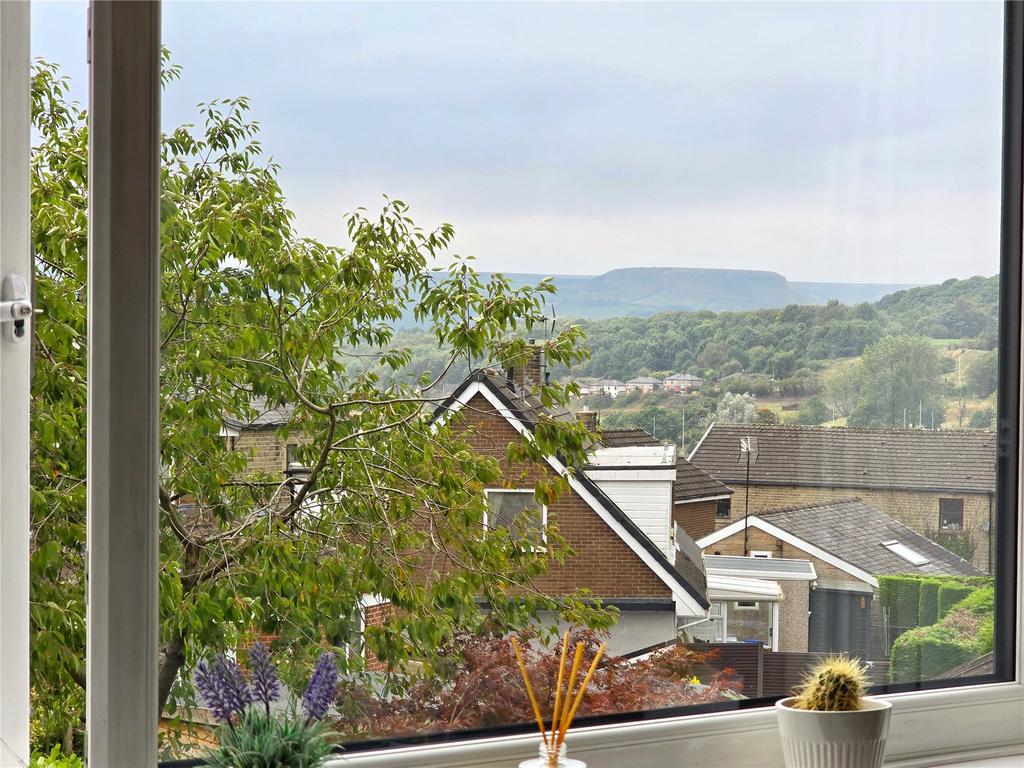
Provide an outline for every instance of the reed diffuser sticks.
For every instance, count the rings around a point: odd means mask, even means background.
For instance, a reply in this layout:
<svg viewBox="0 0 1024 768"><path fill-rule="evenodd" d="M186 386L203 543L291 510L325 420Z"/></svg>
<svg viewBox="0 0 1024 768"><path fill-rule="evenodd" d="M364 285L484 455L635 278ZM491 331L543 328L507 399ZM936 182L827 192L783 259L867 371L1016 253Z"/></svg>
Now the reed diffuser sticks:
<svg viewBox="0 0 1024 768"><path fill-rule="evenodd" d="M577 643L574 650L572 666L568 678L564 677L569 643L569 630L562 636L559 667L555 689L554 704L550 720L552 730L547 731L537 698L527 670L523 654L516 639L512 638L512 645L547 753L549 766L557 766L560 752L567 733L580 706L588 686L606 647L605 643L601 643L581 683L577 689L584 650L584 643Z"/></svg>

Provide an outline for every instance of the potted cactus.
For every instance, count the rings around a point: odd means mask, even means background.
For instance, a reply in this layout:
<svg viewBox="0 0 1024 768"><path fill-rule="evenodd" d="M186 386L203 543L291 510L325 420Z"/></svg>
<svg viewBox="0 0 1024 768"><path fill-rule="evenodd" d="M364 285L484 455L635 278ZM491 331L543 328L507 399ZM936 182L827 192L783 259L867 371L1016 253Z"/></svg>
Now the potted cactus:
<svg viewBox="0 0 1024 768"><path fill-rule="evenodd" d="M800 692L776 703L784 756L787 768L880 768L884 756L891 706L890 702L863 696L867 686L864 666L859 661L842 657L832 657L819 662L810 672Z"/></svg>

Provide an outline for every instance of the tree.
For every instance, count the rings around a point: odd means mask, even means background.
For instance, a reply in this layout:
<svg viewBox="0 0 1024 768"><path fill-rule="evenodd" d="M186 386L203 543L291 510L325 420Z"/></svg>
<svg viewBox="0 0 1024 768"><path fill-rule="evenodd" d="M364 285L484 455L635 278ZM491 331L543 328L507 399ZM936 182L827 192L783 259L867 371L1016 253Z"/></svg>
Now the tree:
<svg viewBox="0 0 1024 768"><path fill-rule="evenodd" d="M849 417L854 410L860 397L861 375L859 363L847 363L837 367L823 377L823 391L824 401L829 407L834 408L837 415L843 417Z"/></svg>
<svg viewBox="0 0 1024 768"><path fill-rule="evenodd" d="M488 627L521 627L539 610L563 610L601 627L610 616L571 596L553 599L534 589L531 579L567 552L555 529L548 533L547 552L525 552L508 537L483 535L484 487L499 481L499 463L476 454L447 426L428 419L438 402L437 381L458 361L522 361L526 354L525 334L539 321L551 283L515 288L499 274L483 279L466 260L449 255L454 231L447 223L428 233L415 226L403 202L387 200L374 218L360 210L348 218L349 247L328 246L297 234L277 178L277 167L265 158L244 97L200 106L201 128L184 125L162 137L161 483L159 502L161 529L159 702L170 710L191 700L189 668L210 652L235 648L250 630L275 633L297 675L324 646L342 649L351 639L351 615L363 594L379 594L397 608L390 621L365 633L369 649L393 668L412 656L430 662L439 646L484 622L477 598L489 602ZM81 717L84 661L84 545L85 505L87 158L86 114L68 99L68 83L54 66L40 62L33 77L32 232L36 255L36 294L44 318L35 325L37 356L32 392L32 670L36 712L48 716L36 745L66 738ZM295 408L285 433L304 437L298 456L311 470L303 483L258 473L220 435L224 415L253 419L255 398ZM396 372L409 361L410 351L394 345L394 323L408 312L429 330L447 362L433 377L385 383L375 371L349 366L353 347L374 349L376 365ZM530 460L557 453L570 468L583 466L588 433L577 423L545 419L530 440L509 447L511 457ZM569 324L543 344L548 360L567 365L583 358L580 328ZM536 393L549 406L567 403L569 388L545 383ZM540 500L550 499L565 486L556 480L536 487ZM441 551L455 567L432 572L428 555ZM443 258L452 265L446 273L433 271ZM178 74L168 66L165 83Z"/></svg>
<svg viewBox="0 0 1024 768"><path fill-rule="evenodd" d="M955 403L958 421L958 428L962 428L965 416L969 405L967 387L965 386L954 387Z"/></svg>
<svg viewBox="0 0 1024 768"><path fill-rule="evenodd" d="M899 427L919 423L922 413L925 417L932 412L944 413L943 382L939 375L941 370L940 355L929 340L920 336L887 336L865 350L860 369L860 395L857 406L849 418L850 426Z"/></svg>
<svg viewBox="0 0 1024 768"><path fill-rule="evenodd" d="M984 408L974 412L970 415L968 426L972 429L990 429L995 416L994 409L989 408Z"/></svg>
<svg viewBox="0 0 1024 768"><path fill-rule="evenodd" d="M994 351L978 355L966 369L966 377L967 385L971 392L978 397L987 397L997 390L998 382L998 353Z"/></svg>
<svg viewBox="0 0 1024 768"><path fill-rule="evenodd" d="M803 425L819 425L832 419L832 413L830 408L817 396L809 397L800 402L797 415L797 423Z"/></svg>
<svg viewBox="0 0 1024 768"><path fill-rule="evenodd" d="M722 397L715 412L709 417L708 422L753 424L757 421L756 397L748 393L725 393Z"/></svg>

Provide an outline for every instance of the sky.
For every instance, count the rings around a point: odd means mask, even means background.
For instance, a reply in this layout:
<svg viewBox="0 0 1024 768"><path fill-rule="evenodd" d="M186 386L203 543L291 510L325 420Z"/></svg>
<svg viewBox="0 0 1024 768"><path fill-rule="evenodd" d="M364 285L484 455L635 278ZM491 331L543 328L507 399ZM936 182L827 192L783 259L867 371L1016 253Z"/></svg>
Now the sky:
<svg viewBox="0 0 1024 768"><path fill-rule="evenodd" d="M776 270L792 280L923 283L998 271L1002 17L999 3L506 3L168 2L163 5L163 37L184 75L164 93L162 120L166 128L197 120L196 104L215 98L249 95L267 153L281 165L281 180L301 234L344 245L344 215L358 207L379 208L385 195L406 201L419 226L455 225L457 253L476 256L478 268L511 272L597 274L622 266L715 267ZM63 66L80 101L87 97L86 2L33 2L32 53Z"/></svg>

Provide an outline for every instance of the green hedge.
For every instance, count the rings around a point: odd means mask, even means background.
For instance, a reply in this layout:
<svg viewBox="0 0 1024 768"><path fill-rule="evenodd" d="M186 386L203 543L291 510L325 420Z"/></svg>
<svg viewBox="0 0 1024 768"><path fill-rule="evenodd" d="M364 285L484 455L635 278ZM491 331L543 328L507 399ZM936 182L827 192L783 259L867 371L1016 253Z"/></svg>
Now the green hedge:
<svg viewBox="0 0 1024 768"><path fill-rule="evenodd" d="M919 626L919 615L921 578L916 576L891 575L879 577L879 598L883 607L889 609L889 624L897 634L912 628Z"/></svg>
<svg viewBox="0 0 1024 768"><path fill-rule="evenodd" d="M944 582L938 579L923 579L920 583L918 619L920 626L928 626L933 624L939 619L938 610L938 593L940 588Z"/></svg>
<svg viewBox="0 0 1024 768"><path fill-rule="evenodd" d="M912 682L933 679L955 667L979 656L977 641L973 638L966 640L957 638L950 628L937 625L909 630L898 637L893 645L890 661L890 678L892 682Z"/></svg>
<svg viewBox="0 0 1024 768"><path fill-rule="evenodd" d="M955 583L945 583L939 588L938 595L938 616L940 619L946 616L954 606L975 592L975 588Z"/></svg>

